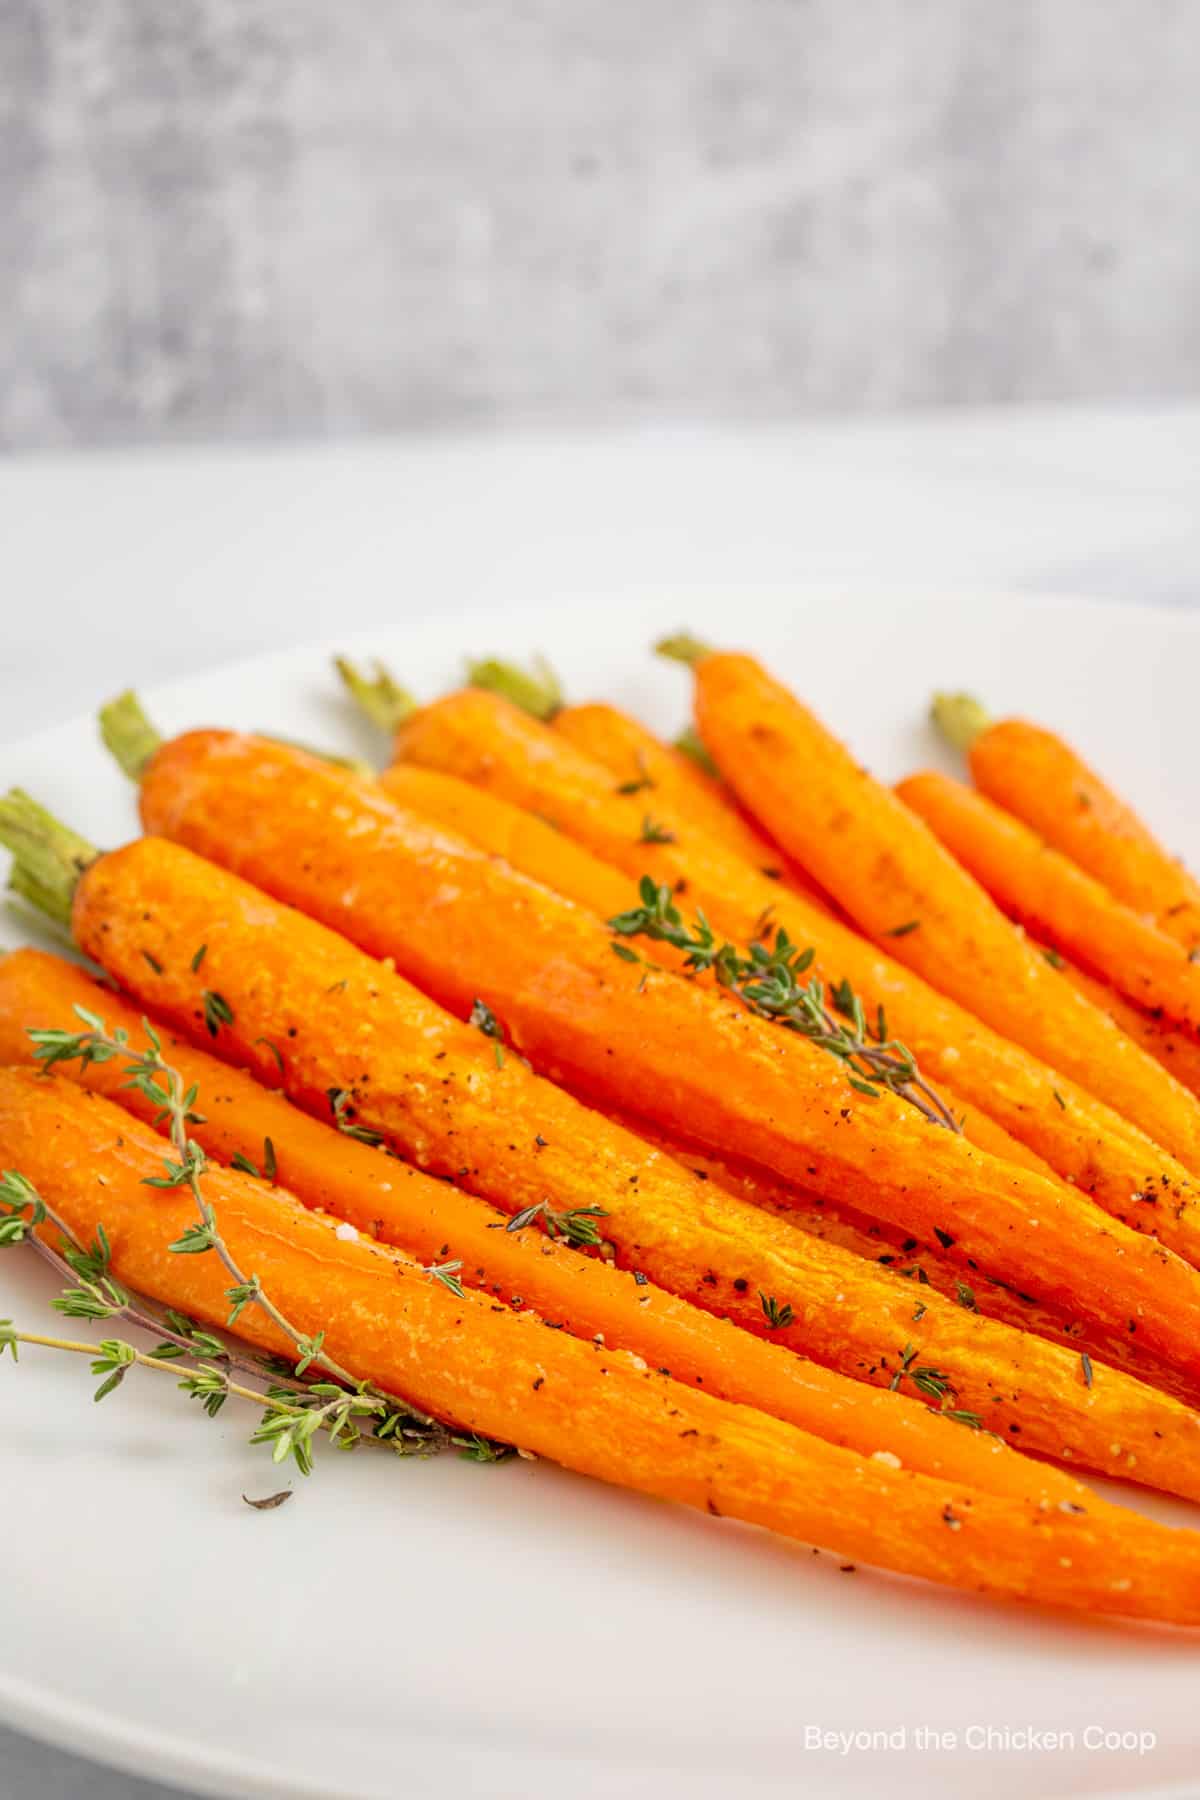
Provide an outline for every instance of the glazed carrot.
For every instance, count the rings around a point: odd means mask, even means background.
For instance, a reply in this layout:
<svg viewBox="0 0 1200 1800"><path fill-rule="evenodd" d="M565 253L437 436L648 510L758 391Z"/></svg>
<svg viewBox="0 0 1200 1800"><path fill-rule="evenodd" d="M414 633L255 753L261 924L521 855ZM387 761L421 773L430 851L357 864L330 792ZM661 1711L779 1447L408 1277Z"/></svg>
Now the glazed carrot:
<svg viewBox="0 0 1200 1800"><path fill-rule="evenodd" d="M696 719L730 783L786 850L796 854L866 932L952 998L1128 1118L1193 1172L1200 1170L1200 1106L1187 1091L1054 971L898 798L868 774L808 709L749 656L706 652L702 646L685 651L694 668Z"/></svg>
<svg viewBox="0 0 1200 1800"><path fill-rule="evenodd" d="M910 1047L927 1077L969 1107L968 1131L982 1112L1124 1223L1156 1232L1189 1260L1200 1264L1200 1208L1189 1171L1145 1135L1068 1080L998 1034L856 933L764 878L676 816L663 813L655 840L646 842L638 799L613 795L606 771L559 740L554 732L497 697L466 689L409 715L397 739L398 750L421 766L448 770L530 809L630 876L630 899L638 877L645 872L705 912L714 925L740 943L758 936L767 912L796 942L816 950L814 969L829 989L847 979L873 1016L882 1005L890 1028Z"/></svg>
<svg viewBox="0 0 1200 1800"><path fill-rule="evenodd" d="M763 1171L739 1165L712 1151L697 1151L639 1122L636 1129L646 1140L731 1194L737 1195L805 1233L900 1275L917 1288L916 1301L926 1299L925 1288L1017 1330L1034 1334L1121 1369L1193 1406L1200 1398L1197 1387L1146 1355L1133 1334L1105 1330L1087 1321L1066 1317L976 1270L963 1270L936 1246L931 1248L895 1227L857 1212L854 1208L785 1186Z"/></svg>
<svg viewBox="0 0 1200 1800"><path fill-rule="evenodd" d="M1120 995L1115 989L1067 961L1047 945L1042 951L1056 961L1065 977L1094 1004L1108 1012L1124 1032L1136 1041L1192 1093L1200 1096L1200 1041L1194 1036L1171 1025L1153 1013L1144 1011Z"/></svg>
<svg viewBox="0 0 1200 1800"><path fill-rule="evenodd" d="M1195 1032L1200 1025L1200 968L1176 940L1114 898L1107 888L1043 841L1028 827L967 786L935 771L913 775L896 784L896 793L1010 918L1116 987L1129 1000Z"/></svg>
<svg viewBox="0 0 1200 1800"><path fill-rule="evenodd" d="M61 857L35 811L11 798L0 805L2 836L39 870L42 888L68 894L78 881L73 918L81 946L91 944L137 999L201 1037L212 1020L217 1051L284 1083L290 1099L328 1118L331 1091L411 1158L517 1211L549 1199L560 1209L600 1205L605 1229L626 1266L646 1271L661 1285L849 1374L883 1385L910 1380L905 1364L942 1370L959 1404L1030 1449L1200 1498L1200 1439L1196 1415L1153 1389L1097 1365L1090 1386L1075 1355L930 1296L925 1307L914 1306L912 1286L737 1203L506 1057L500 1066L488 1038L448 1017L392 973L328 930L176 846L151 838L104 857L71 836ZM776 1301L776 1323L768 1325L760 1295ZM94 857L80 881L77 863Z"/></svg>
<svg viewBox="0 0 1200 1800"><path fill-rule="evenodd" d="M963 1256L1042 1297L1113 1325L1133 1315L1150 1350L1183 1368L1200 1367L1200 1340L1185 1325L1193 1306L1200 1326L1200 1276L1160 1246L1106 1218L1067 1188L978 1152L886 1092L864 1104L840 1063L805 1040L755 1017L724 993L614 958L610 936L595 919L394 805L377 789L276 745L231 734L198 732L165 743L148 766L140 789L144 823L239 871L398 966L435 998L465 1014L482 994L535 1064L601 1103L633 1108L678 1129L928 1235L941 1230Z"/></svg>
<svg viewBox="0 0 1200 1800"><path fill-rule="evenodd" d="M757 1408L864 1454L890 1452L907 1467L997 1492L1079 1498L1079 1484L1017 1456L996 1455L999 1439L954 1427L916 1399L869 1388L800 1358L634 1276L551 1240L531 1225L514 1233L494 1207L297 1111L282 1095L180 1039L169 1038L164 1053L186 1083L200 1092L193 1134L207 1152L227 1163L237 1156L261 1169L268 1156L278 1182L309 1208L322 1210L429 1263L453 1253L463 1282L516 1308L530 1306L576 1335L635 1353L692 1387ZM30 1029L78 1030L77 1007L102 1015L109 1030L124 1030L136 1050L148 1047L139 1013L75 966L27 949L0 960L0 1063L30 1056ZM152 1122L156 1110L140 1091L128 1087L121 1063L70 1064L70 1076Z"/></svg>
<svg viewBox="0 0 1200 1800"><path fill-rule="evenodd" d="M302 1332L325 1334L325 1347L345 1368L439 1417L623 1487L739 1519L893 1569L984 1591L1181 1622L1200 1622L1200 1559L1187 1532L1172 1531L1098 1501L1003 1498L859 1456L753 1410L706 1396L646 1367L639 1358L547 1330L535 1313L515 1313L468 1292L457 1297L408 1257L374 1243L339 1240L332 1220L306 1212L290 1195L237 1172L209 1167L204 1186L228 1247ZM77 1235L89 1242L103 1223L117 1279L212 1326L225 1323L228 1274L214 1256L175 1256L168 1247L196 1217L190 1195L146 1186L162 1169L162 1139L103 1098L67 1082L6 1069L0 1072L0 1158L27 1176ZM273 1353L291 1348L260 1310L249 1306L238 1320L238 1334Z"/></svg>
<svg viewBox="0 0 1200 1800"><path fill-rule="evenodd" d="M629 883L614 867L601 861L540 818L463 781L411 764L395 763L378 778L397 802L449 828L476 846L505 859L515 869L605 919L625 909L629 896ZM967 1104L942 1081L940 1093L961 1121L967 1140L992 1154L1047 1175L1052 1173L1048 1164L972 1104ZM679 955L666 946L648 943L645 951L667 967L679 967Z"/></svg>
<svg viewBox="0 0 1200 1800"><path fill-rule="evenodd" d="M553 717L554 729L584 754L607 767L620 781L615 791L638 793L649 811L660 803L671 811L693 819L700 828L775 879L782 871L781 852L740 812L735 799L719 779L704 772L690 756L662 742L629 715L606 703L566 706Z"/></svg>
<svg viewBox="0 0 1200 1800"><path fill-rule="evenodd" d="M1033 828L1045 840L1103 883L1116 897L1138 913L1156 920L1161 928L1188 948L1200 945L1200 883L1158 841L1141 819L1061 737L1042 727L1016 719L994 721L979 703L966 695L938 695L933 706L935 720L954 744L968 752L972 778L982 793Z"/></svg>

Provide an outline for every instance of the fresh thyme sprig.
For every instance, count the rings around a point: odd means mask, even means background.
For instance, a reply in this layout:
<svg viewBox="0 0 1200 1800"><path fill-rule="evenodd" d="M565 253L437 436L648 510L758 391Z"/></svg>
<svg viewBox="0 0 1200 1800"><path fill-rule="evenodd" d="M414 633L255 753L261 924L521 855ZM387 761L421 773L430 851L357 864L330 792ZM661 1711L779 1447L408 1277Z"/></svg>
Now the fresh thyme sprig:
<svg viewBox="0 0 1200 1800"><path fill-rule="evenodd" d="M294 1375L274 1380L264 1393L236 1385L217 1358L260 1374L276 1360L248 1361L180 1315L169 1313L165 1322L139 1309L109 1273L110 1250L102 1227L91 1250L84 1249L26 1179L13 1171L0 1181L0 1244L27 1241L80 1281L55 1303L68 1316L98 1319L120 1316L160 1337L159 1349L147 1355L115 1339L101 1346L104 1380L99 1398L113 1389L136 1362L154 1366L190 1353L214 1358L189 1370L179 1384L214 1413L232 1391L266 1406L251 1442L271 1444L276 1463L290 1455L304 1475L311 1471L313 1437L322 1430L341 1448L351 1448L364 1436L353 1420L370 1420L369 1440L385 1442L400 1453L475 1445L475 1434L462 1436L371 1382L359 1381L324 1349L325 1331L305 1334L286 1317L255 1274L242 1271L232 1254L200 1185L208 1161L188 1129L201 1118L195 1111L197 1092L163 1056L161 1039L147 1020L142 1021L149 1049L136 1051L122 1028L109 1033L101 1017L76 1006L85 1032L30 1031L35 1057L46 1071L58 1064L124 1061L128 1075L125 1082L157 1108L155 1124L166 1123L174 1158L164 1158L165 1176L146 1178L148 1186L189 1189L200 1218L169 1247L175 1254L216 1254L231 1277L229 1326L251 1305L260 1308L295 1349ZM33 1228L48 1221L63 1234L62 1253L53 1249ZM15 1354L18 1342L53 1342L19 1333L8 1322L0 1338ZM331 1378L303 1380L311 1368Z"/></svg>
<svg viewBox="0 0 1200 1800"><path fill-rule="evenodd" d="M563 1211L553 1210L546 1200L525 1207L508 1220L506 1232L516 1232L536 1222L540 1222L548 1236L577 1248L601 1247L605 1241L595 1221L609 1216L605 1209L594 1205Z"/></svg>
<svg viewBox="0 0 1200 1800"><path fill-rule="evenodd" d="M921 1076L914 1057L900 1041L889 1037L882 1007L871 1030L861 1001L845 980L827 993L820 979L801 980L815 958L813 950L796 947L782 927L772 928L768 919L761 923L762 936L744 953L729 941L719 942L703 912L698 910L691 926L686 925L669 888L646 874L639 884L641 905L608 920L618 938L642 937L668 943L683 954L687 973L711 972L719 984L734 993L750 1010L801 1035L842 1062L852 1088L873 1099L888 1090L908 1102L933 1123L959 1133L962 1126L937 1093ZM613 943L614 953L628 961L643 960L625 943Z"/></svg>

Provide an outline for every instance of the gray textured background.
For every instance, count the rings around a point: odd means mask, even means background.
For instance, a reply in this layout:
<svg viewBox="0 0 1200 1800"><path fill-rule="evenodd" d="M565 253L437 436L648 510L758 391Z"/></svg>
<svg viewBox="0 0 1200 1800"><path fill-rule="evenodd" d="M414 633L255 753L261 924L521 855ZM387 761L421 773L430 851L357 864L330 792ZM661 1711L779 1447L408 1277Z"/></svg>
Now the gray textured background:
<svg viewBox="0 0 1200 1800"><path fill-rule="evenodd" d="M331 434L518 419L775 416L951 402L1200 392L1200 7L1195 0L534 0L0 0L0 441L9 445Z"/></svg>

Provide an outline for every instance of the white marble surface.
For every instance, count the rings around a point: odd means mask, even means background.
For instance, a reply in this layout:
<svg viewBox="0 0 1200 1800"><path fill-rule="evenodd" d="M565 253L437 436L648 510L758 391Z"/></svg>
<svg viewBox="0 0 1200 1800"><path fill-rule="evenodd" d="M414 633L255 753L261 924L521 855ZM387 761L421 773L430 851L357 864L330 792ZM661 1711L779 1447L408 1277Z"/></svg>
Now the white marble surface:
<svg viewBox="0 0 1200 1800"><path fill-rule="evenodd" d="M454 0L287 0L6 0L0 8L0 443L17 446L351 434L430 424L671 416L787 418L808 410L1200 393L1200 240L1194 227L1200 136L1200 8L1185 0L725 0L624 0Z"/></svg>
<svg viewBox="0 0 1200 1800"><path fill-rule="evenodd" d="M662 431L573 437L440 438L345 449L31 459L0 465L0 584L4 624L0 682L0 740L72 715L127 682L143 684L279 643L349 631L445 608L495 604L494 645L503 645L506 602L558 594L566 611L647 581L677 586L682 620L696 586L816 580L1063 591L1177 606L1200 605L1200 407L1173 410L965 414L868 425L818 425L743 432ZM108 1773L0 1728L0 1800L165 1800L165 1790Z"/></svg>

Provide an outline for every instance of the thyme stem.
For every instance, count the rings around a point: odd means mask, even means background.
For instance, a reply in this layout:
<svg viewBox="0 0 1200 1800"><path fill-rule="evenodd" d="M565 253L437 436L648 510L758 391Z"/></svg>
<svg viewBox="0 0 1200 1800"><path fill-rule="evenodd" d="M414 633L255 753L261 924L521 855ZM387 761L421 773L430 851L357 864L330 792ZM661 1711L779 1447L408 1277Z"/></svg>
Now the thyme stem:
<svg viewBox="0 0 1200 1800"><path fill-rule="evenodd" d="M922 1077L912 1055L900 1041L888 1037L881 1008L875 1034L871 1037L862 1003L845 980L827 998L824 984L814 976L805 984L799 980L814 960L814 950L795 947L781 927L775 929L773 946L768 943L769 926L744 956L731 942L719 944L703 912L698 910L692 928L685 925L668 885L659 885L647 874L638 885L642 905L607 921L620 939L639 936L667 943L684 954L686 973L712 972L719 985L734 993L749 1010L800 1034L843 1062L851 1086L872 1098L887 1089L910 1104L932 1123L957 1133L962 1127L940 1096ZM624 960L642 960L625 943L613 944L614 952Z"/></svg>

